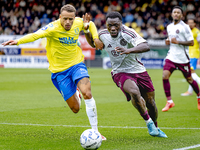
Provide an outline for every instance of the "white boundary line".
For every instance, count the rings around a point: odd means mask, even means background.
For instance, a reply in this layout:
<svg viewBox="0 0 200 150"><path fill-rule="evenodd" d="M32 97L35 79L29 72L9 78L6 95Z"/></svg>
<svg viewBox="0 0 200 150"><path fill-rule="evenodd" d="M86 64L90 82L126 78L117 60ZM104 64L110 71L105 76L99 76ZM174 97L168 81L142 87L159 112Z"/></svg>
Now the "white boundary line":
<svg viewBox="0 0 200 150"><path fill-rule="evenodd" d="M0 123L0 125L14 125L29 126L46 126L61 127L85 127L90 128L91 126L84 125L86 126L80 125L53 125L43 124L39 124L23 123ZM129 129L136 128L145 129L148 127L142 127L126 126L97 126L100 128L112 128ZM163 127L161 128L164 129L171 129L169 130L173 129L178 130L176 129L185 130L200 130L200 128L180 128L182 127L177 128ZM196 145L195 145L187 147L176 149L172 149L175 150L186 150L194 148L200 147L200 144Z"/></svg>
<svg viewBox="0 0 200 150"><path fill-rule="evenodd" d="M23 123L0 123L0 125L19 125L24 126L22 125L26 126L24 125L29 126L52 126L57 127L55 126L62 127L90 127L92 126L82 125L53 125L43 124L39 124ZM126 126L97 126L100 128L119 128L123 129L124 128L128 129L137 128L144 129L142 128L146 129L148 127L142 127ZM166 129L171 129L169 130L173 129L178 130L176 129L183 130L200 130L200 128L183 128L179 127L177 128L165 127L161 127L159 128Z"/></svg>
<svg viewBox="0 0 200 150"><path fill-rule="evenodd" d="M200 147L200 144L196 144L198 145L188 146L190 147L185 147L177 149L172 149L175 150L186 150L195 148Z"/></svg>

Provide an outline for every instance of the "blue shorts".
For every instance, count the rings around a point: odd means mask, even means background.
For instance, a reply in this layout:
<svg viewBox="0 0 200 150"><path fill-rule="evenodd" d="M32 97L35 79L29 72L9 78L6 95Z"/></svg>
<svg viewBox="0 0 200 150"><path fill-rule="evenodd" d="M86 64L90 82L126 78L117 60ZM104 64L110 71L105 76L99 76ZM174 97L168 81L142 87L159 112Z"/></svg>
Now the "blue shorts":
<svg viewBox="0 0 200 150"><path fill-rule="evenodd" d="M65 101L68 99L72 96L73 96L76 91L77 87L77 85L78 81L85 77L88 77L89 79L89 75L87 69L87 68L84 63L79 63L62 72L54 73L51 74L51 79L54 85L62 95Z"/></svg>
<svg viewBox="0 0 200 150"><path fill-rule="evenodd" d="M190 66L192 70L196 70L197 66L198 59L196 58L190 58Z"/></svg>

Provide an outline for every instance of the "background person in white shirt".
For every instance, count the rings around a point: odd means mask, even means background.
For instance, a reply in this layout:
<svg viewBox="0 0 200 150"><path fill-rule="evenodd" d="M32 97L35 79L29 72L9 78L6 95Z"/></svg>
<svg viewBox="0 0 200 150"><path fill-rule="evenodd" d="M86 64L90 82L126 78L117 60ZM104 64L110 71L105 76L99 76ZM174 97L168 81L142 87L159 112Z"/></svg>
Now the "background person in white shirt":
<svg viewBox="0 0 200 150"><path fill-rule="evenodd" d="M175 6L172 10L172 14L173 22L167 26L167 29L168 37L165 42L166 42L166 45L170 45L169 51L166 57L165 62L163 69L163 85L166 97L167 97L167 102L166 106L162 109L163 112L167 111L171 108L175 106L175 105L171 97L170 86L169 78L175 69L176 70L180 70L183 74L187 81L192 87L197 95L198 105L200 104L200 97L199 88L197 83L191 76L190 62L189 53L189 46L192 46L194 43L194 39L191 30L188 25L184 23L181 19L183 16L183 11L181 7L177 6Z"/></svg>

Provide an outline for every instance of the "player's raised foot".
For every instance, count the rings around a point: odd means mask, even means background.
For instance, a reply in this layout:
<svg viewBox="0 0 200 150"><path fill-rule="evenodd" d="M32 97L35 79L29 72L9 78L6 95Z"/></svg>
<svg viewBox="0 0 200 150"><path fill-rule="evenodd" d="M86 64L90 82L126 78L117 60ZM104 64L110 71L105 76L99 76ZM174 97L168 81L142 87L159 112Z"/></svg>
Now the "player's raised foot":
<svg viewBox="0 0 200 150"><path fill-rule="evenodd" d="M167 136L164 132L159 129L161 128L157 128L157 129L159 133L159 134L154 137L160 137L167 138Z"/></svg>
<svg viewBox="0 0 200 150"><path fill-rule="evenodd" d="M76 92L76 93L78 97L79 103L80 107L81 105L82 95L81 94L78 88L78 86Z"/></svg>
<svg viewBox="0 0 200 150"><path fill-rule="evenodd" d="M193 94L191 93L187 91L188 92L182 93L181 92L181 96L191 96Z"/></svg>
<svg viewBox="0 0 200 150"><path fill-rule="evenodd" d="M152 120L152 118L147 124L148 131L151 136L156 136L160 133L159 132L154 123Z"/></svg>
<svg viewBox="0 0 200 150"><path fill-rule="evenodd" d="M197 96L198 106L199 111L200 109L200 95L198 98Z"/></svg>
<svg viewBox="0 0 200 150"><path fill-rule="evenodd" d="M175 103L173 102L167 102L166 106L162 109L163 112L167 111L171 108L175 106Z"/></svg>
<svg viewBox="0 0 200 150"><path fill-rule="evenodd" d="M106 137L105 137L102 135L101 134L102 140L103 141L107 140Z"/></svg>

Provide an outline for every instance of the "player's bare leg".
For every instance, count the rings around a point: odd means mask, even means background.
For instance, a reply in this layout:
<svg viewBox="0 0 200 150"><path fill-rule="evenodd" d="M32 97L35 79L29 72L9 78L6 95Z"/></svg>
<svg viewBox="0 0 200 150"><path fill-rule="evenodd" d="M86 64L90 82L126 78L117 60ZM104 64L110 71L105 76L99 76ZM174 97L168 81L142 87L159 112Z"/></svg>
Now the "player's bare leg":
<svg viewBox="0 0 200 150"><path fill-rule="evenodd" d="M175 105L171 97L170 85L169 78L171 76L171 72L167 70L163 70L163 85L166 97L167 97L167 102L165 106L162 110L163 112L167 111L171 108L175 106Z"/></svg>
<svg viewBox="0 0 200 150"><path fill-rule="evenodd" d="M97 117L97 113L96 104L91 92L91 84L89 78L85 77L86 78L81 79L78 83L77 85L82 94L85 101L86 107L86 112L89 119L89 121L91 125L92 129L99 131L98 130L97 123L98 125ZM106 140L107 139L103 136L102 135L102 140Z"/></svg>
<svg viewBox="0 0 200 150"><path fill-rule="evenodd" d="M158 112L157 107L155 101L155 93L154 91L152 92L145 92L141 93L143 98L144 98L144 101L145 99L147 109L150 116L154 122L157 128L157 122Z"/></svg>
<svg viewBox="0 0 200 150"><path fill-rule="evenodd" d="M158 128L157 121L158 116L158 112L157 107L155 101L155 93L154 91L152 92L143 92L142 95L144 98L146 102L146 107L147 105L148 112L150 116L154 122L154 123L157 128L159 132L159 135L155 136L158 137L162 137L167 138L167 136L164 132L159 129L161 128Z"/></svg>
<svg viewBox="0 0 200 150"><path fill-rule="evenodd" d="M199 76L195 73L195 70L191 69L191 75L194 81L195 80L200 86L200 80ZM188 89L185 93L181 93L181 96L191 96L193 93L193 89L191 85L190 84Z"/></svg>
<svg viewBox="0 0 200 150"><path fill-rule="evenodd" d="M127 79L124 83L123 87L124 91L130 94L132 98L131 101L133 105L138 111L141 115L145 121L150 135L153 136L155 136L159 134L159 133L154 123L150 117L148 113L146 108L146 104L140 93L140 91L138 87L135 82L129 79Z"/></svg>
<svg viewBox="0 0 200 150"><path fill-rule="evenodd" d="M187 79L186 77L187 82L190 84L197 95L197 107L200 111L200 93L198 85L196 81L195 80L194 81L192 77L188 77Z"/></svg>
<svg viewBox="0 0 200 150"><path fill-rule="evenodd" d="M78 98L76 93L67 100L66 101L71 110L75 113L78 113L80 109L80 106Z"/></svg>

